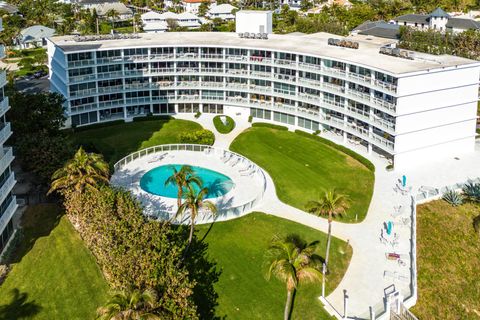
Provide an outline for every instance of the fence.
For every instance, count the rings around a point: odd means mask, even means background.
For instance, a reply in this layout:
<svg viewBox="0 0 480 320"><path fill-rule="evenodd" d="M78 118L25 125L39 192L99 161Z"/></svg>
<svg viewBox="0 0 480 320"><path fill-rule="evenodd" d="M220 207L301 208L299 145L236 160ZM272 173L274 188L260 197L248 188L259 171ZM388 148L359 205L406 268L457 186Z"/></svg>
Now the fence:
<svg viewBox="0 0 480 320"><path fill-rule="evenodd" d="M206 155L223 157L230 156L239 158L238 162L242 162L248 166L251 166L254 177L259 178L261 185L261 192L251 199L240 204L236 204L231 206L226 205L218 207L217 220L226 220L240 216L245 213L250 212L263 198L267 185L266 177L264 171L256 164L247 158L237 153L227 150L206 145L192 144L168 144L164 145L159 145L143 149L130 154L116 162L114 166L115 172L119 171L127 164L138 159L161 152L181 151L200 152Z"/></svg>

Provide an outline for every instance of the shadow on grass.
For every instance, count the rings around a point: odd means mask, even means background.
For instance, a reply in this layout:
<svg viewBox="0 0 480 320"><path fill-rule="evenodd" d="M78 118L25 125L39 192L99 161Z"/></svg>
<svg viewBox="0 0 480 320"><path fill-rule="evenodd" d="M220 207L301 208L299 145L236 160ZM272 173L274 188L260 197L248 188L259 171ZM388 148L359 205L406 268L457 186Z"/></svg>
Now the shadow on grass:
<svg viewBox="0 0 480 320"><path fill-rule="evenodd" d="M42 307L34 301L28 301L28 293L21 293L18 288L11 291L12 298L10 303L5 305L0 305L0 319L17 319L30 318L37 314L41 311Z"/></svg>
<svg viewBox="0 0 480 320"><path fill-rule="evenodd" d="M189 248L184 262L190 276L190 279L196 282L193 292L192 298L197 306L197 309L200 319L213 319L217 320L222 319L226 319L226 317L220 317L215 315L215 310L218 305L218 295L214 288L214 284L217 283L221 274L221 271L217 270L217 262L209 260L207 253L208 253L208 244L198 239L196 235L195 235ZM188 234L188 228L184 228L186 234Z"/></svg>
<svg viewBox="0 0 480 320"><path fill-rule="evenodd" d="M22 232L22 236L18 245L18 246L10 257L8 263L18 263L33 247L38 238L49 236L51 232L58 224L63 214L63 210L56 204L40 204L28 207L21 219Z"/></svg>

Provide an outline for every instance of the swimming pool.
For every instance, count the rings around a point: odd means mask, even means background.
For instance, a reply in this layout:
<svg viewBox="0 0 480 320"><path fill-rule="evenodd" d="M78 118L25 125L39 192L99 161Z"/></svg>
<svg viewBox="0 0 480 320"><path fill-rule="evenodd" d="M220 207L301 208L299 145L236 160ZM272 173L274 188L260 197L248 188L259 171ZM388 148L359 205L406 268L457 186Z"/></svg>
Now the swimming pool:
<svg viewBox="0 0 480 320"><path fill-rule="evenodd" d="M177 198L177 186L171 184L165 187L165 182L173 173L174 166L178 171L183 166L179 164L174 164L172 165L163 165L150 170L143 175L140 181L140 187L145 191L155 195L171 198ZM200 167L195 166L191 166L195 174L201 179L203 186L208 188L208 193L206 198L214 198L219 197L229 192L233 187L234 183L229 177L215 171ZM198 191L199 188L194 184L194 189Z"/></svg>

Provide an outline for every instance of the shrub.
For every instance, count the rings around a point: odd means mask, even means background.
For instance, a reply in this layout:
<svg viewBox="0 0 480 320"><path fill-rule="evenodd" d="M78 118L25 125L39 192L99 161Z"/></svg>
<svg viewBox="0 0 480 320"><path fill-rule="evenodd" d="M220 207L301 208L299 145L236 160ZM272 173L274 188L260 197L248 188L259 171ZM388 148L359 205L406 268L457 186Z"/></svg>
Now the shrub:
<svg viewBox="0 0 480 320"><path fill-rule="evenodd" d="M173 117L169 115L155 115L149 114L145 116L134 117L133 120L135 122L147 121L160 120L167 121L173 119Z"/></svg>
<svg viewBox="0 0 480 320"><path fill-rule="evenodd" d="M468 200L476 202L480 202L480 183L477 183L475 184L471 182L468 182L462 189L462 190L465 196Z"/></svg>
<svg viewBox="0 0 480 320"><path fill-rule="evenodd" d="M2 264L1 266L0 264L0 286L3 283L7 276L10 269L8 265L6 265Z"/></svg>
<svg viewBox="0 0 480 320"><path fill-rule="evenodd" d="M312 133L312 134L317 136L320 135L321 131L322 130L317 130Z"/></svg>
<svg viewBox="0 0 480 320"><path fill-rule="evenodd" d="M369 160L355 152L341 145L339 145L329 140L319 136L316 136L300 130L295 130L295 134L296 133L305 137L319 141L350 156L355 159L361 163L370 170L370 171L375 172L375 166Z"/></svg>
<svg viewBox="0 0 480 320"><path fill-rule="evenodd" d="M394 170L392 169L394 168L393 164L389 164L384 168L388 171Z"/></svg>
<svg viewBox="0 0 480 320"><path fill-rule="evenodd" d="M198 119L201 115L202 114L199 110L195 115L194 117Z"/></svg>
<svg viewBox="0 0 480 320"><path fill-rule="evenodd" d="M453 190L449 190L443 195L442 199L448 203L449 204L455 207L455 206L459 206L463 204L464 199L462 195L458 192Z"/></svg>
<svg viewBox="0 0 480 320"><path fill-rule="evenodd" d="M251 123L252 123L253 119L253 116L250 115L248 118L248 122Z"/></svg>
<svg viewBox="0 0 480 320"><path fill-rule="evenodd" d="M214 141L215 141L215 137L212 131L205 129L201 129L203 130L199 130L191 132L186 132L179 135L179 140L182 142L180 143L196 144L213 145Z"/></svg>
<svg viewBox="0 0 480 320"><path fill-rule="evenodd" d="M480 215L476 216L473 220L473 227L476 233L477 232L480 236Z"/></svg>
<svg viewBox="0 0 480 320"><path fill-rule="evenodd" d="M274 124L259 122L257 122L252 124L252 127L263 127L280 130L287 131L288 131L288 128L285 126L278 125Z"/></svg>
<svg viewBox="0 0 480 320"><path fill-rule="evenodd" d="M226 118L226 125L222 122L221 117L223 116L218 115L213 118L213 122L215 127L218 132L222 134L226 134L232 131L235 127L235 122L231 117L227 116L225 116Z"/></svg>

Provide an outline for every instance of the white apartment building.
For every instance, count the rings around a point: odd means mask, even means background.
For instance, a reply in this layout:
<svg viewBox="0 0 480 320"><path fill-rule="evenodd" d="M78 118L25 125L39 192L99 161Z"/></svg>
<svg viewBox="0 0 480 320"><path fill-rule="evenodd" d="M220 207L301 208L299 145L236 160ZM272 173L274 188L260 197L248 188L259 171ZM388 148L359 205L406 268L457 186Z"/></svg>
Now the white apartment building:
<svg viewBox="0 0 480 320"><path fill-rule="evenodd" d="M195 29L200 27L202 23L201 19L197 16L193 14L185 12L179 14L172 12L157 13L157 12L150 11L141 15L142 24L145 31L151 33L163 32L168 30L168 21L171 21L175 23L180 27L185 27L191 29Z"/></svg>
<svg viewBox="0 0 480 320"><path fill-rule="evenodd" d="M207 12L207 17L212 20L217 18L228 21L233 20L235 20L235 14L232 13L232 11L237 9L237 8L229 4L219 4L221 5L212 4L209 9L208 14Z"/></svg>
<svg viewBox="0 0 480 320"><path fill-rule="evenodd" d="M322 130L337 134L340 139L364 146L366 150L384 155L392 160L396 168L404 168L435 157L455 157L474 150L480 62L452 56L435 56L419 53L402 58L406 53L386 50L390 40L358 36L340 42L328 40L337 36L323 33L308 35L268 35L268 39L252 34L242 37L234 33L168 32L101 40L86 37L62 36L49 39L48 50L51 88L65 97L69 125L80 126L120 119L128 121L137 116L149 114L208 113L240 114L245 117L251 116L257 121L268 121L307 131ZM398 56L384 54L379 51L390 53Z"/></svg>
<svg viewBox="0 0 480 320"><path fill-rule="evenodd" d="M6 119L6 112L10 109L8 97L5 95L4 88L7 83L6 72L7 71L3 70L0 73L0 254L2 254L14 232L14 227L12 219L17 207L16 197L12 194L12 190L16 182L14 174L11 168L11 164L14 158L12 148L4 145L7 140L12 134L10 123ZM2 44L0 47L0 59L5 57L5 48ZM0 31L2 31L1 23L0 19Z"/></svg>

